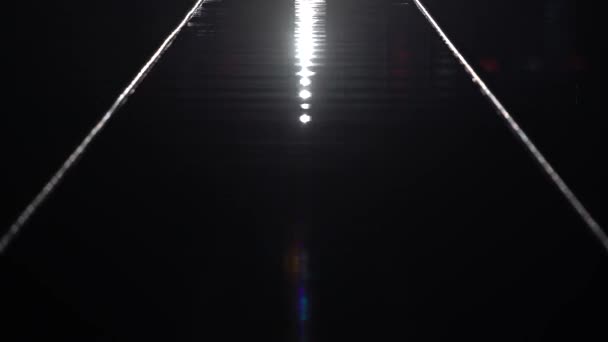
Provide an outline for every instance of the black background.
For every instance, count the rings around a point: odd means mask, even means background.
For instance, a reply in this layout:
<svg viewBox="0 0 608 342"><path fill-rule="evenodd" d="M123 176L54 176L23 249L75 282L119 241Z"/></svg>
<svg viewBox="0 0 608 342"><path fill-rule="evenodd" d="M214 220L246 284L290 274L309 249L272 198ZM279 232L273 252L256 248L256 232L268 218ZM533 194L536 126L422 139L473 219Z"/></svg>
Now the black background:
<svg viewBox="0 0 608 342"><path fill-rule="evenodd" d="M311 340L389 340L592 341L605 339L608 256L461 71L457 71L444 96L421 80L440 69L434 58L445 49L412 4L400 5L395 1L327 0L327 54L314 82L318 108L305 131L297 123L297 80L293 75L293 3L287 0L225 1L208 7L218 13L213 27L227 29L219 38L196 38L194 30L186 31L136 94L0 260L2 330L14 342L51 338L64 341L225 340L294 340L292 302L283 262L294 229L306 229L312 276ZM32 2L16 5L5 56L9 57L2 125L2 226L7 228L191 6L193 1L109 1L97 2ZM529 1L428 1L423 2L599 221L606 226L605 114L602 105L601 13L591 3L561 0ZM367 57L392 61L410 73L385 75L389 90L416 95L387 100L374 90L374 73L363 76L360 90L352 87L359 74L343 65L363 63ZM220 87L243 92L225 99ZM380 50L377 36L388 42Z"/></svg>

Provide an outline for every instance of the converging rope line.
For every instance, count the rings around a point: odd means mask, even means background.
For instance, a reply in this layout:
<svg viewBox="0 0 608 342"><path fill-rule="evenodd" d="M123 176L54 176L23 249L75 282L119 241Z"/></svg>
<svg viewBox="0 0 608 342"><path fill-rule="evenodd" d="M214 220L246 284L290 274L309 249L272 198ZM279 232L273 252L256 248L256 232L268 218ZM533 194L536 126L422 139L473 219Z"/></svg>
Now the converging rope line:
<svg viewBox="0 0 608 342"><path fill-rule="evenodd" d="M24 226L46 200L62 180L67 172L72 168L76 161L82 157L88 147L110 119L126 102L154 66L168 49L186 24L191 20L207 0L198 0L175 29L169 35L139 72L117 98L109 109L62 165L34 198L20 214L7 232L2 237L0 241L0 256L4 253L7 248Z"/></svg>
<svg viewBox="0 0 608 342"><path fill-rule="evenodd" d="M568 202L575 210L604 248L608 251L608 237L597 222L577 197L534 144L527 135L500 102L449 39L427 10L419 0L414 0L415 4L439 35L454 55L464 67L467 73L471 76L474 83L477 83L482 93L490 102L496 110L506 121L510 129L531 154L541 168L549 177Z"/></svg>
<svg viewBox="0 0 608 342"><path fill-rule="evenodd" d="M117 98L110 108L84 139L34 198L20 214L0 240L0 255L4 253L7 248L24 226L47 199L78 159L82 157L87 148L111 118L127 101L129 97L167 50L183 28L192 18L207 0L198 0L180 23L170 34L130 83ZM597 222L546 159L483 81L453 44L419 0L413 0L418 8L472 78L474 83L477 83L482 93L490 102L507 123L510 129L530 153L539 166L543 170L603 246L608 252L608 237Z"/></svg>

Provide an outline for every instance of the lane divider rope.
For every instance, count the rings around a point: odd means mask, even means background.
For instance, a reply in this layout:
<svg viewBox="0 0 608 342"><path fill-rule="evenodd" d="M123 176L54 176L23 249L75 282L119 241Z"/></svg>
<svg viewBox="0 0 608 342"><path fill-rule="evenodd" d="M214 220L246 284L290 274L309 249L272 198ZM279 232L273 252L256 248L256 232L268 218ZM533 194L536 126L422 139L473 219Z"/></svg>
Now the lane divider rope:
<svg viewBox="0 0 608 342"><path fill-rule="evenodd" d="M606 233L574 193L523 130L488 87L446 35L425 7L419 0L413 0L417 7L421 12L451 51L455 57L463 66L468 74L472 77L472 81L478 85L481 92L489 101L500 116L504 119L515 136L525 147L543 171L557 188L563 196L584 222L591 232L608 252L608 237Z"/></svg>
<svg viewBox="0 0 608 342"><path fill-rule="evenodd" d="M62 180L67 173L83 155L89 146L111 118L125 103L168 49L187 23L189 22L208 0L198 0L175 29L171 32L152 56L115 100L111 107L107 110L103 116L61 166L33 199L25 208L3 236L0 240L0 256L4 253L9 245L40 207L48 198Z"/></svg>

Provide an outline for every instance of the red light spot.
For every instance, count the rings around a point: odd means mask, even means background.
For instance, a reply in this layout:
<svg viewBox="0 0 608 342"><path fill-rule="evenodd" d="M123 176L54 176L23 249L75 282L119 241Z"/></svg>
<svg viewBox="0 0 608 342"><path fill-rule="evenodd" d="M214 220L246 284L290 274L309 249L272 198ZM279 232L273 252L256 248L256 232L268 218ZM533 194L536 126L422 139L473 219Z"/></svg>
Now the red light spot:
<svg viewBox="0 0 608 342"><path fill-rule="evenodd" d="M568 63L569 67L574 70L577 71L583 71L587 69L587 62L585 57L580 55L572 55L574 56L570 56Z"/></svg>
<svg viewBox="0 0 608 342"><path fill-rule="evenodd" d="M482 70L489 73L494 73L499 71L500 70L500 66L498 62L495 58L485 58L480 60L479 64Z"/></svg>

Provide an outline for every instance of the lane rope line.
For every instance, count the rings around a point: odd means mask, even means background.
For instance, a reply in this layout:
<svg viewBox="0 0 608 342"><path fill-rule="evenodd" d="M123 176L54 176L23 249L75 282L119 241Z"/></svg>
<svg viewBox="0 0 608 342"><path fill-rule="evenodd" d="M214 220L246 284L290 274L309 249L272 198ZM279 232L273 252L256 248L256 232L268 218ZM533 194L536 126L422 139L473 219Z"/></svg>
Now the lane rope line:
<svg viewBox="0 0 608 342"><path fill-rule="evenodd" d="M208 0L198 0L175 29L171 32L160 46L127 86L116 99L100 120L64 162L61 166L33 199L20 214L0 240L0 256L4 253L9 245L56 188L66 174L83 155L89 146L111 118L125 103L168 49L187 23L189 22Z"/></svg>
<svg viewBox="0 0 608 342"><path fill-rule="evenodd" d="M584 222L591 232L599 241L608 253L608 237L606 233L570 188L543 155L501 103L450 40L437 23L422 3L418 0L413 0L417 7L435 30L454 55L463 66L468 74L472 77L472 81L478 85L481 92L490 102L500 116L504 119L515 136L527 149L542 170L550 179L571 206Z"/></svg>

